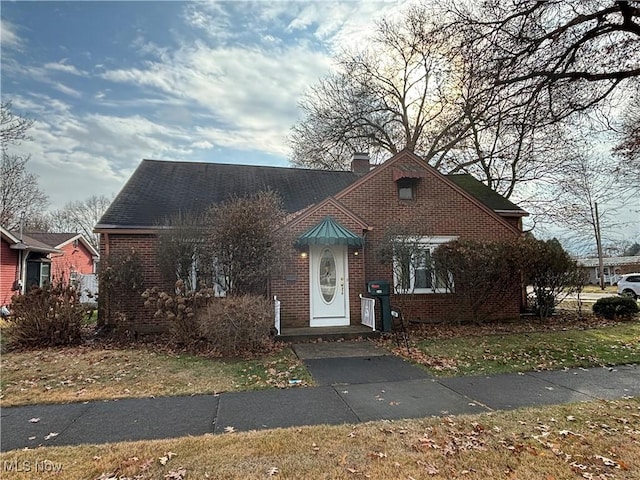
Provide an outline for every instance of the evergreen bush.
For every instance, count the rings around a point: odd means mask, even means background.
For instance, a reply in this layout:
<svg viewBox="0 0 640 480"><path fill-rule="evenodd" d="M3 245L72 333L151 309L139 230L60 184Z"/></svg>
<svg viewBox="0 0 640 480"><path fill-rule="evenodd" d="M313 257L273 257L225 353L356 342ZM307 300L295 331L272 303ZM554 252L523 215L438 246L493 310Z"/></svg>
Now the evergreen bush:
<svg viewBox="0 0 640 480"><path fill-rule="evenodd" d="M615 297L607 297L598 299L592 308L595 315L610 319L630 317L638 313L640 310L636 301L630 297L620 296Z"/></svg>

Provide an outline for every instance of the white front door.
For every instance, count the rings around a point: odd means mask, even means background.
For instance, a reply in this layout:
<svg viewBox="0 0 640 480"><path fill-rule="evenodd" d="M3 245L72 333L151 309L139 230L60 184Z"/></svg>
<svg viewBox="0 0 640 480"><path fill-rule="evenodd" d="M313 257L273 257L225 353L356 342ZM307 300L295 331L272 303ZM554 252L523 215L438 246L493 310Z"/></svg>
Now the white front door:
<svg viewBox="0 0 640 480"><path fill-rule="evenodd" d="M347 246L341 245L331 245L325 246L311 245L310 250L310 308L311 314L310 327L333 326L342 326L349 325L348 281Z"/></svg>

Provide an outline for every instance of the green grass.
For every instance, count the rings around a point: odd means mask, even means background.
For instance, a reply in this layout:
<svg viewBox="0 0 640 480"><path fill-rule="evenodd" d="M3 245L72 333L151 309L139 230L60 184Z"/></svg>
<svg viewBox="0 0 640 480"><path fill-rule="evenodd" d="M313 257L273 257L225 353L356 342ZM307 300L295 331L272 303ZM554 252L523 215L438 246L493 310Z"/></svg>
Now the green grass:
<svg viewBox="0 0 640 480"><path fill-rule="evenodd" d="M617 286L613 285L605 285L605 289L603 291L599 285L590 285L592 284L584 286L582 293L607 293L613 295L617 295Z"/></svg>
<svg viewBox="0 0 640 480"><path fill-rule="evenodd" d="M640 363L640 322L630 322L607 327L584 330L556 331L550 332L464 337L417 341L408 356L435 375L467 375L490 374L604 365Z"/></svg>
<svg viewBox="0 0 640 480"><path fill-rule="evenodd" d="M234 386L234 390L251 390L271 388L275 387L282 388L289 385L289 380L300 380L304 384L314 384L311 376L306 368L297 358L290 348L285 348L280 352L266 359L248 360L240 360L229 363L236 379Z"/></svg>

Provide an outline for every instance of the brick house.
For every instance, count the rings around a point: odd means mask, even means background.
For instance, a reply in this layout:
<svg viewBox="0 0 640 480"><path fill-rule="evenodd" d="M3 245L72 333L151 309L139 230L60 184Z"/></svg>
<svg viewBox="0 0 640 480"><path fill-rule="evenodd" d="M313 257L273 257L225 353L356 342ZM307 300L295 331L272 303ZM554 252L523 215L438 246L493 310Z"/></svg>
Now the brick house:
<svg viewBox="0 0 640 480"><path fill-rule="evenodd" d="M170 286L163 283L158 269L155 251L157 226L167 216L180 211L201 211L214 203L226 200L232 195L241 196L268 188L280 194L290 219L286 226L295 239L296 254L281 277L271 279L269 291L281 301L281 328L354 326L360 324L360 294L366 293L366 281L385 280L392 285L399 285L391 265L382 263L377 254L378 246L389 227L402 224L423 241L425 251L430 252L442 243L457 239L489 241L516 238L522 234L522 218L527 213L468 175L443 175L412 153L404 150L379 166L371 166L366 156L355 154L350 172L324 171L289 168L143 160L94 230L101 235L101 255L123 254L134 249L142 260L146 286ZM402 305L406 317L421 321L439 321L466 314L459 311L456 293L441 287L431 265L422 265L411 272L411 295L399 288L392 295L392 302ZM152 312L144 310L140 296L132 293L120 306L125 310L133 329L139 332L157 331L166 328L154 320ZM495 317L514 317L520 314L521 298L517 285L512 304L497 311Z"/></svg>
<svg viewBox="0 0 640 480"><path fill-rule="evenodd" d="M31 286L44 286L50 283L52 279L62 279L66 281L74 279L77 274L94 274L99 256L98 251L86 240L82 234L74 233L22 233L11 231L1 228L0 263L0 305L9 305L12 296L17 293L23 293Z"/></svg>

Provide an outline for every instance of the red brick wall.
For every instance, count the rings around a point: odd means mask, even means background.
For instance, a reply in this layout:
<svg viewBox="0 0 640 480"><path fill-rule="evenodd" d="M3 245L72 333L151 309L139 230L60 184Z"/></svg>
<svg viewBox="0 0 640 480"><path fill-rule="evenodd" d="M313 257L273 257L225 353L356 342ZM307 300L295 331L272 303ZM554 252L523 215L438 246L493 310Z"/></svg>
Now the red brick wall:
<svg viewBox="0 0 640 480"><path fill-rule="evenodd" d="M101 283L99 287L100 293L99 298L100 306L99 311L100 321L108 315L112 321L118 318L118 313L124 314L123 322L125 327L136 333L152 333L166 330L168 326L154 318L154 310L145 307L141 295L144 289L156 286L167 290L173 287L163 282L157 264L157 257L156 253L157 237L152 234L101 234L100 250L101 258L100 268L104 268L108 265L109 260L133 251L141 260L144 283L142 288L136 291L128 291L121 289L113 288L109 299L107 299L107 290ZM106 302L110 304L108 309Z"/></svg>
<svg viewBox="0 0 640 480"><path fill-rule="evenodd" d="M271 285L272 294L277 296L281 303L281 327L302 327L309 326L310 315L309 254L309 249L306 247L294 253L290 261L288 269L282 277L272 280ZM361 251L353 247L349 247L347 252L350 319L351 324L355 325L360 323L360 301L358 294L363 292L364 280L364 258ZM329 204L323 208L309 215L290 229L294 239L318 223L328 215L332 217L354 233L363 234L361 225L341 210ZM306 257L301 256L304 251ZM354 254L358 250L359 255Z"/></svg>
<svg viewBox="0 0 640 480"><path fill-rule="evenodd" d="M18 269L18 261L19 255L18 251L10 249L8 242L4 238L0 242L0 306L9 304L12 296L15 292L11 289L16 279L17 281Z"/></svg>
<svg viewBox="0 0 640 480"><path fill-rule="evenodd" d="M417 181L415 201L398 200L397 186L393 179L393 168L403 165L416 165L412 155L401 155L394 164L384 165L365 182L354 186L337 196L338 200L368 223L373 229L367 235L365 257L366 280L386 280L393 283L392 266L381 263L377 258L376 249L383 236L388 225L409 225L416 235L427 236L456 236L462 239L491 241L518 237L518 233L500 221L492 214L464 195L431 169L427 169L427 175ZM462 320L468 320L469 312L461 310L455 294L417 294L413 295L394 295L391 302L404 308L405 318L426 321L446 321L456 317ZM496 311L496 317L513 317L519 314L520 306L519 301L514 301L510 307ZM515 299L520 297L514 291Z"/></svg>

